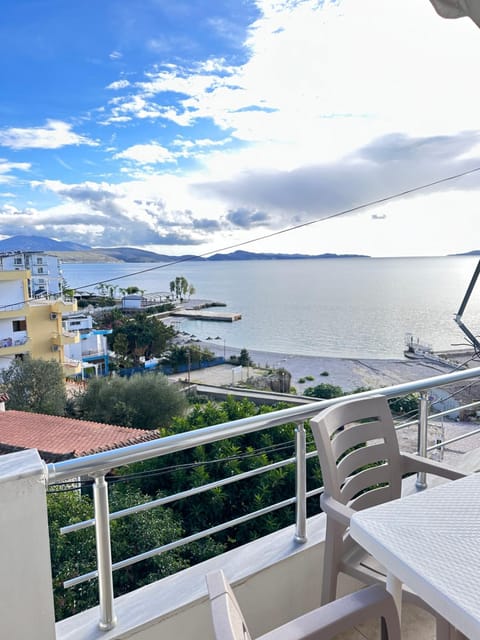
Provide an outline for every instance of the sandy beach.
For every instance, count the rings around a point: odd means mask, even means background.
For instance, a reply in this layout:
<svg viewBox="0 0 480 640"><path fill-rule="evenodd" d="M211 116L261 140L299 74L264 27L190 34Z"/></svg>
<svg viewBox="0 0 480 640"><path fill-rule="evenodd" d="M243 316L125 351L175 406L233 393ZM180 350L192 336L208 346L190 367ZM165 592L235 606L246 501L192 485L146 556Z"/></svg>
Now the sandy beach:
<svg viewBox="0 0 480 640"><path fill-rule="evenodd" d="M449 372L451 368L445 365L403 358L399 359L355 359L300 355L252 350L248 350L251 359L258 368L284 368L292 374L291 384L300 395L305 388L322 383L327 383L339 386L346 392L362 387L377 388L434 376ZM231 380L231 369L229 365L192 372L192 381L202 382L206 384L228 384ZM203 345L219 356L224 355L224 346L216 343L204 342ZM225 346L225 354L227 362L230 356L240 354L240 349ZM312 377L313 380L298 381L307 376Z"/></svg>

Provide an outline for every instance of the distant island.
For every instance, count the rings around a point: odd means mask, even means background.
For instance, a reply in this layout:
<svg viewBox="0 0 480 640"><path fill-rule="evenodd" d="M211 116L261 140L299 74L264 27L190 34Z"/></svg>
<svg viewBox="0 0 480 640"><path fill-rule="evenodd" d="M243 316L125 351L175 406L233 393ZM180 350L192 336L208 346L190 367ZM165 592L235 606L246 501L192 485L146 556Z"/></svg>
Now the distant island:
<svg viewBox="0 0 480 640"><path fill-rule="evenodd" d="M0 252L25 251L43 251L57 256L65 263L124 262L133 263L187 261L228 261L322 259L349 258L368 258L369 256L357 254L339 254L329 253L314 255L303 254L267 253L256 253L239 250L229 253L217 253L208 257L200 257L188 254L177 256L160 254L150 251L130 247L92 248L81 244L64 241L58 241L48 237L20 235L0 240Z"/></svg>

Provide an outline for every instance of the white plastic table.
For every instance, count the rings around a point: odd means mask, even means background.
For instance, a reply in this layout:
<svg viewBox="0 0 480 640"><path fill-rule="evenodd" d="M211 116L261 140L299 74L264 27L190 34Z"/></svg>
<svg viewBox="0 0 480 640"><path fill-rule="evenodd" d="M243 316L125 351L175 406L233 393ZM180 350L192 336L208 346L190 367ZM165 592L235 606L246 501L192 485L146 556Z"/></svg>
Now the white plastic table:
<svg viewBox="0 0 480 640"><path fill-rule="evenodd" d="M480 639L480 474L474 474L464 478L446 483L418 493L355 513L351 521L350 535L385 567L388 573L387 588L398 598L398 588L403 582L407 585L462 633L473 640Z"/></svg>

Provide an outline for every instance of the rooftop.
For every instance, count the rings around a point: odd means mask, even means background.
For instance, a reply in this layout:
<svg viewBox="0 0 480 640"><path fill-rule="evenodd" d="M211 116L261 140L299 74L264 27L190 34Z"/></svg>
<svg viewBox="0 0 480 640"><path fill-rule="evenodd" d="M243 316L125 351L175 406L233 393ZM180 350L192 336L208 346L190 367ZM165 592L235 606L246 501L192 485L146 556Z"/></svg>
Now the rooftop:
<svg viewBox="0 0 480 640"><path fill-rule="evenodd" d="M37 449L44 460L50 462L71 458L75 458L153 440L159 436L155 431L143 430L57 416L11 410L0 413L0 453L7 453L20 450L33 448Z"/></svg>

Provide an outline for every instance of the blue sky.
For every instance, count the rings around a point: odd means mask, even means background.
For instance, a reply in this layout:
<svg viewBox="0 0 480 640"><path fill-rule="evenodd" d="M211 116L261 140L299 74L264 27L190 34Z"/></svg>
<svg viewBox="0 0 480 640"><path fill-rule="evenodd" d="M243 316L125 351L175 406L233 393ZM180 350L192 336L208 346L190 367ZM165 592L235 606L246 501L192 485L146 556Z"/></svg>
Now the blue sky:
<svg viewBox="0 0 480 640"><path fill-rule="evenodd" d="M3 0L0 27L0 237L29 233L76 241L91 246L136 246L168 254L202 254L263 237L243 248L254 251L365 253L372 255L436 255L480 249L478 213L480 173L338 219L321 222L332 213L480 166L479 126L480 96L475 74L480 52L480 31L469 19L445 20L437 16L428 0L226 0L113 0L70 2L66 0ZM316 220L320 222L268 239L263 236Z"/></svg>

